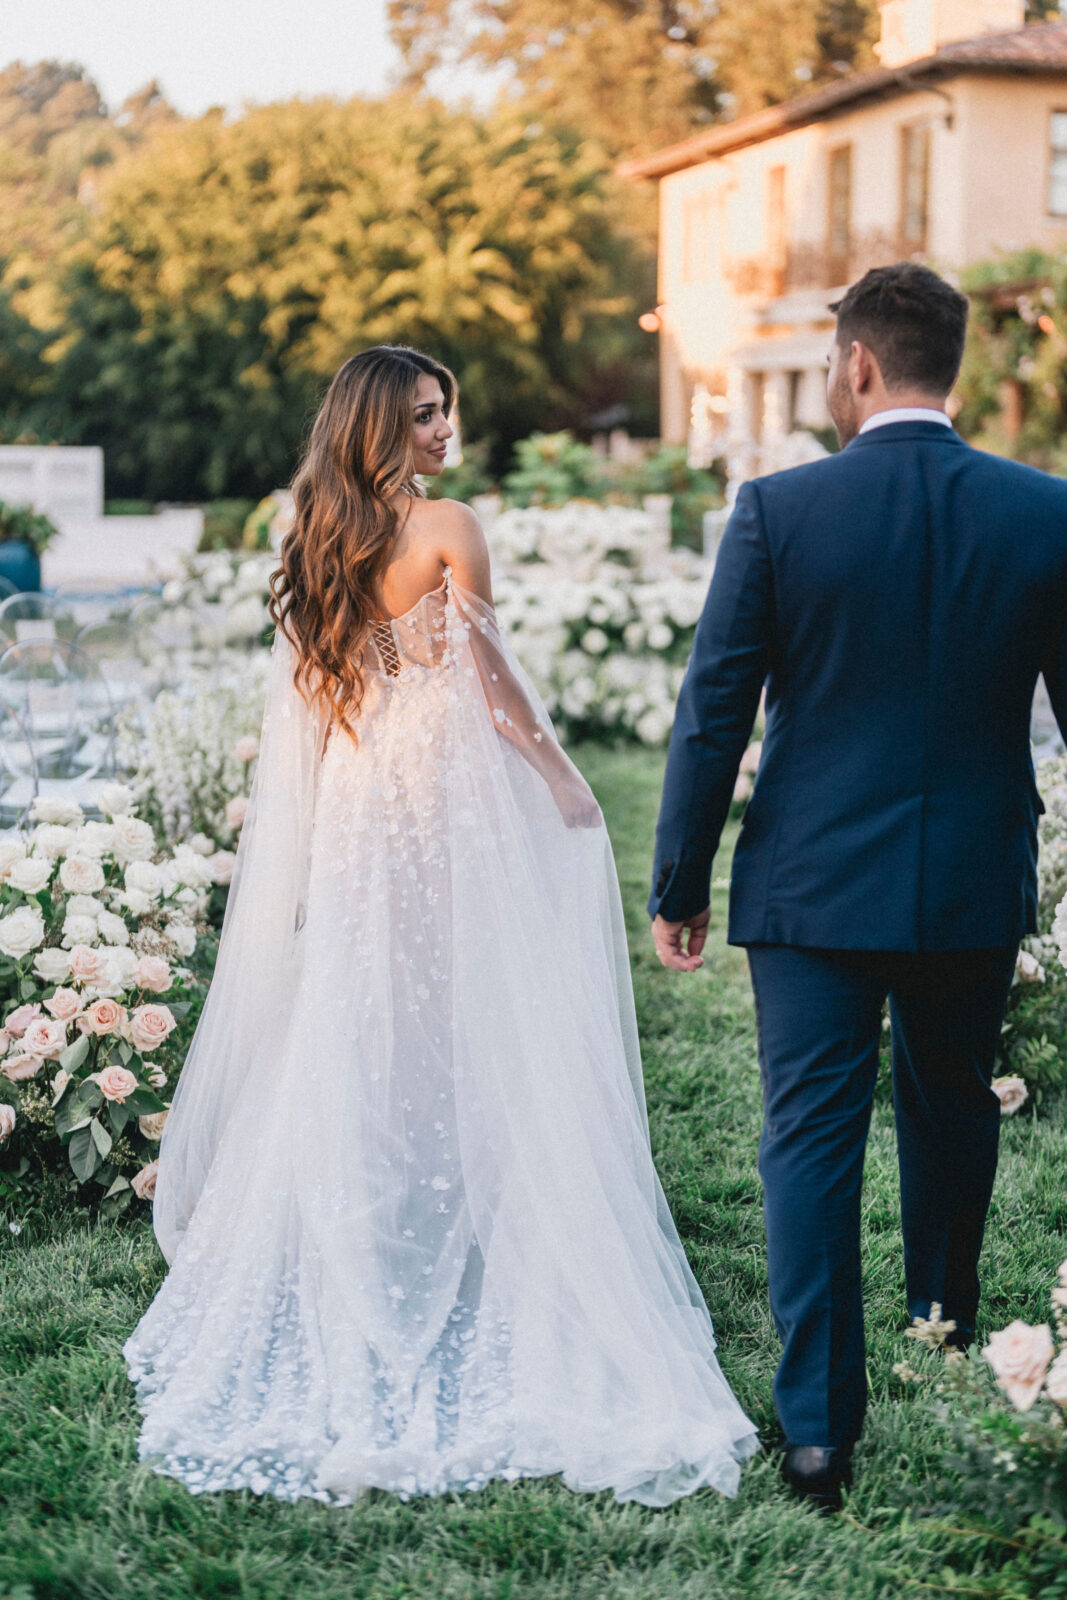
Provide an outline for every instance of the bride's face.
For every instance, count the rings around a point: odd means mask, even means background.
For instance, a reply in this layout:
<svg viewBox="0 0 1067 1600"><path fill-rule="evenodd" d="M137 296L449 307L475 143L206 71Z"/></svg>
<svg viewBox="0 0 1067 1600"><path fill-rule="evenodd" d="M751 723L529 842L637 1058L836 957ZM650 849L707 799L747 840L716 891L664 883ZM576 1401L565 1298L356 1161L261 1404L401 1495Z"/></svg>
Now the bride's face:
<svg viewBox="0 0 1067 1600"><path fill-rule="evenodd" d="M443 409L444 397L440 383L435 377L424 374L419 379L415 394L413 438L415 470L417 474L436 476L443 470L447 442L454 434Z"/></svg>

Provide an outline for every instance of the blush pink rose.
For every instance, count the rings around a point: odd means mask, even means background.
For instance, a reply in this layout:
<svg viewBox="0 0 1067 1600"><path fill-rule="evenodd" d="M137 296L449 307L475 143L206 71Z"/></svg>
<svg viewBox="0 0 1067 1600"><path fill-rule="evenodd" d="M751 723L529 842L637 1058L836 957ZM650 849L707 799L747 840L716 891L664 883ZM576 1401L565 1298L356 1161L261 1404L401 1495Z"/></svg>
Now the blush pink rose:
<svg viewBox="0 0 1067 1600"><path fill-rule="evenodd" d="M227 823L236 830L242 826L246 816L249 801L247 796L239 795L231 798L226 807L225 813Z"/></svg>
<svg viewBox="0 0 1067 1600"><path fill-rule="evenodd" d="M131 1180L131 1186L138 1197L144 1200L150 1200L154 1197L159 1166L158 1160L154 1160L141 1169Z"/></svg>
<svg viewBox="0 0 1067 1600"><path fill-rule="evenodd" d="M231 883L236 862L236 855L233 851L217 850L208 860L208 865L212 873L213 882L218 885L227 885Z"/></svg>
<svg viewBox="0 0 1067 1600"><path fill-rule="evenodd" d="M259 741L255 735L246 735L237 740L233 748L233 757L242 762L249 762L255 759L259 753Z"/></svg>
<svg viewBox="0 0 1067 1600"><path fill-rule="evenodd" d="M70 951L70 960L71 974L76 982L94 984L105 981L109 956L105 950L77 943Z"/></svg>
<svg viewBox="0 0 1067 1600"><path fill-rule="evenodd" d="M112 998L102 997L93 1002L86 1010L83 1021L87 1024L86 1031L99 1035L115 1032L125 1020L127 1014L125 1008Z"/></svg>
<svg viewBox="0 0 1067 1600"><path fill-rule="evenodd" d="M67 1027L65 1023L51 1018L38 1018L29 1024L21 1040L21 1046L26 1053L53 1060L67 1047Z"/></svg>
<svg viewBox="0 0 1067 1600"><path fill-rule="evenodd" d="M112 1101L123 1102L137 1087L137 1079L128 1069L113 1063L92 1076L99 1086L105 1098Z"/></svg>
<svg viewBox="0 0 1067 1600"><path fill-rule="evenodd" d="M23 1081L34 1077L40 1069L44 1059L36 1055L24 1054L7 1059L0 1067L0 1073L13 1082Z"/></svg>
<svg viewBox="0 0 1067 1600"><path fill-rule="evenodd" d="M5 1103L0 1105L0 1143L4 1142L13 1132L17 1123L16 1109Z"/></svg>
<svg viewBox="0 0 1067 1600"><path fill-rule="evenodd" d="M136 985L141 989L159 993L164 992L172 986L173 979L169 962L161 957L148 955L140 958L135 969L134 978Z"/></svg>
<svg viewBox="0 0 1067 1600"><path fill-rule="evenodd" d="M176 1025L176 1019L166 1005L147 1004L135 1008L130 1017L130 1038L136 1049L142 1052L156 1048L165 1040Z"/></svg>
<svg viewBox="0 0 1067 1600"><path fill-rule="evenodd" d="M1046 1378L1045 1391L1049 1399L1062 1408L1067 1410L1067 1349L1063 1349L1052 1365Z"/></svg>
<svg viewBox="0 0 1067 1600"><path fill-rule="evenodd" d="M21 1005L10 1013L4 1020L4 1027L8 1034L14 1037L20 1037L32 1021L40 1017L42 1006L38 1003Z"/></svg>
<svg viewBox="0 0 1067 1600"><path fill-rule="evenodd" d="M997 1383L1018 1411L1024 1412L1031 1407L1039 1395L1054 1354L1053 1342L1048 1324L1033 1326L1016 1319L1004 1329L993 1333L982 1354L993 1370Z"/></svg>
<svg viewBox="0 0 1067 1600"><path fill-rule="evenodd" d="M75 990L66 987L56 988L52 996L43 1003L53 1018L67 1023L75 1018L81 1009L82 999Z"/></svg>

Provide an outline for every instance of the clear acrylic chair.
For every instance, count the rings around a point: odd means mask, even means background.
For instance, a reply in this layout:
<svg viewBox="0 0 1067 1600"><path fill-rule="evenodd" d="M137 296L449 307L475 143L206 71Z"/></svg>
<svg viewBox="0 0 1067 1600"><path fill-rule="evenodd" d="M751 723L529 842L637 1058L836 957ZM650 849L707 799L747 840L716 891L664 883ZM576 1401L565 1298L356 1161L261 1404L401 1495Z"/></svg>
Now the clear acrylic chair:
<svg viewBox="0 0 1067 1600"><path fill-rule="evenodd" d="M19 779L33 780L37 793L60 795L78 800L84 807L94 808L93 794L99 783L114 776L114 710L105 681L97 665L80 646L57 639L16 642L0 654L0 706L15 714L24 728L27 750L12 737L3 760Z"/></svg>
<svg viewBox="0 0 1067 1600"><path fill-rule="evenodd" d="M0 700L0 828L18 827L26 823L29 806L38 792L38 776L34 750L24 721L15 709Z"/></svg>
<svg viewBox="0 0 1067 1600"><path fill-rule="evenodd" d="M73 642L78 626L72 607L65 598L40 591L16 592L0 602L0 644L5 638L13 643L44 641L58 639Z"/></svg>

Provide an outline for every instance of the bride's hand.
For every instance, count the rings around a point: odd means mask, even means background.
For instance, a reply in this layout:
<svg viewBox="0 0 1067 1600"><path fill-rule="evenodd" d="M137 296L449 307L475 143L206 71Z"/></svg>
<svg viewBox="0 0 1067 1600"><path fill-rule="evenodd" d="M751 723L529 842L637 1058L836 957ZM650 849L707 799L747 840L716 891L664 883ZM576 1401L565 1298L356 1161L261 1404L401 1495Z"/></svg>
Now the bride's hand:
<svg viewBox="0 0 1067 1600"><path fill-rule="evenodd" d="M565 824L569 828L593 829L602 825L603 820L602 812L591 790L584 786L581 790L573 786L569 786L555 794L556 803Z"/></svg>

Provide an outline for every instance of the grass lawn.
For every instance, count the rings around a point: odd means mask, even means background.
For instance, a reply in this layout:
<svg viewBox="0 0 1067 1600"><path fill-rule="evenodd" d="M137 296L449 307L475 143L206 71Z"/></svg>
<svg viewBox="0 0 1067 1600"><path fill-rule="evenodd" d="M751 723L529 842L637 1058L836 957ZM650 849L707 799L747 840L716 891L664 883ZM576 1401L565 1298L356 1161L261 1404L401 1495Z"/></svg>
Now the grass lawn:
<svg viewBox="0 0 1067 1600"><path fill-rule="evenodd" d="M890 1368L907 1353L891 1114L880 1095L867 1163L865 1256L872 1400L855 1489L845 1515L824 1520L788 1501L770 1459L753 1462L733 1503L706 1492L661 1513L569 1493L554 1481L493 1487L479 1494L404 1504L376 1492L351 1509L281 1505L246 1493L196 1498L136 1461L137 1417L119 1348L159 1283L163 1267L147 1223L74 1228L48 1240L5 1239L0 1337L0 1466L4 1511L0 1542L0 1600L182 1600L229 1596L258 1600L460 1600L717 1600L721 1597L856 1600L911 1591L1024 1598L1028 1589L1012 1567L1014 1545L976 1529L941 1471L939 1433L922 1392L900 1387ZM667 1193L716 1324L724 1369L770 1444L777 1439L770 1394L777 1347L767 1309L756 1148L760 1112L752 1011L743 956L722 944L726 894L714 895L716 933L704 971L690 978L666 974L653 961L643 907L662 760L646 753L588 749L579 756L605 807L615 842L630 928L654 1145ZM986 1329L1015 1317L1043 1322L1054 1269L1067 1252L1067 1156L1062 1098L1037 1121L1024 1114L1005 1124L1002 1163L984 1259Z"/></svg>

